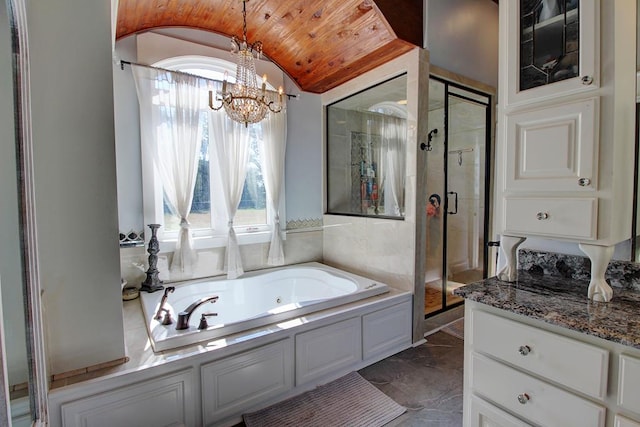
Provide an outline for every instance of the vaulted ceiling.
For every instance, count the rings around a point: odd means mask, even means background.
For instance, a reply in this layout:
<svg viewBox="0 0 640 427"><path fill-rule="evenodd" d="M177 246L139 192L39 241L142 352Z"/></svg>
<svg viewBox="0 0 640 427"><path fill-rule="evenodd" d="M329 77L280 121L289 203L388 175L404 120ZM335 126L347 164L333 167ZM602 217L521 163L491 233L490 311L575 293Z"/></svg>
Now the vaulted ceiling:
<svg viewBox="0 0 640 427"><path fill-rule="evenodd" d="M423 45L423 0L247 0L247 33L249 42L262 41L264 45L264 54L283 69L305 92L322 93L409 51L415 47ZM116 33L116 39L158 28L185 27L198 29L228 36L242 36L242 0L119 0Z"/></svg>

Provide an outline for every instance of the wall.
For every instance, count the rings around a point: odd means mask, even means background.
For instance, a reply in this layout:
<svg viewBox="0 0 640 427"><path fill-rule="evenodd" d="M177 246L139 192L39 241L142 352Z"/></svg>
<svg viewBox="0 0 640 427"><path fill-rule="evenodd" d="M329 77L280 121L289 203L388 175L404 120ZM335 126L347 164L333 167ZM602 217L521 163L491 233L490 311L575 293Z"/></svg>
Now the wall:
<svg viewBox="0 0 640 427"><path fill-rule="evenodd" d="M60 373L121 358L125 356L120 289L115 165L111 52L111 15L109 2L94 0L61 0L54 2L27 2L27 13L30 56L30 76L36 215L40 277L50 373Z"/></svg>
<svg viewBox="0 0 640 427"><path fill-rule="evenodd" d="M285 264L322 260L322 168L320 160L322 152L322 128L320 95L302 93L290 79L271 63L260 61L257 65L259 74L266 73L274 87L284 83L285 93L299 95L287 101L287 146L285 164L285 200L286 238L284 242ZM114 64L115 127L118 176L119 222L121 234L148 232L144 224L142 200L142 182L138 102L132 75L128 65L122 70L119 64ZM228 38L195 30L173 28L159 30L120 40L116 43L116 56L120 59L149 64L171 57L187 55L201 55L229 59L227 49L229 42ZM162 245L158 263L161 280L172 281L223 274L225 247L198 250L198 262L194 272L184 275L178 272L169 272L170 253ZM121 274L130 284L137 285L144 279L148 255L143 247L121 248ZM241 251L243 266L246 271L269 267L267 260L269 243L242 244Z"/></svg>
<svg viewBox="0 0 640 427"><path fill-rule="evenodd" d="M2 294L3 316L6 345L6 359L9 385L13 385L27 382L28 377L26 347L25 325L21 268L18 202L14 123L13 80L11 42L11 35L5 2L0 4L0 127L3 131L0 137L0 287Z"/></svg>
<svg viewBox="0 0 640 427"><path fill-rule="evenodd" d="M416 223L416 154L417 138L419 49L416 49L408 53L323 94L322 99L323 105L327 105L407 71L407 118L408 132L406 165L405 220L391 220L372 217L362 217L331 215L324 215L324 231L323 256L326 263L347 269L384 282L397 288L413 292L415 287L414 283Z"/></svg>
<svg viewBox="0 0 640 427"><path fill-rule="evenodd" d="M430 63L441 68L478 81L497 88L498 84L498 6L493 0L427 0L427 36L426 47L430 52Z"/></svg>

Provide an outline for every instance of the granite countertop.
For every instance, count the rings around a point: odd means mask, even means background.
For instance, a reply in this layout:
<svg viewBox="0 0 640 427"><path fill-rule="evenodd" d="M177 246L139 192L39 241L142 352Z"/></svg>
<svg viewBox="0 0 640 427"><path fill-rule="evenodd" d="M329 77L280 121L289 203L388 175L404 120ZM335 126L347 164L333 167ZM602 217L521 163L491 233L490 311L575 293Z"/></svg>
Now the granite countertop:
<svg viewBox="0 0 640 427"><path fill-rule="evenodd" d="M535 275L519 269L517 281L512 283L502 281L494 277L456 289L453 293L464 298L534 319L573 330L624 345L640 349L640 291L614 287L614 297L609 303L590 301L587 297L588 281L560 277Z"/></svg>

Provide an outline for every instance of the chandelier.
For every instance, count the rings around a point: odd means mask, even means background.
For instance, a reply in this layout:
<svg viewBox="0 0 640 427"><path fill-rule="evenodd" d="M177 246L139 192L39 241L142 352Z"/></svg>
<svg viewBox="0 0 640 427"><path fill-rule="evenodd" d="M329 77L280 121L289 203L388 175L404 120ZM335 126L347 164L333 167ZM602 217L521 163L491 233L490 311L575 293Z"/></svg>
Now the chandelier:
<svg viewBox="0 0 640 427"><path fill-rule="evenodd" d="M243 30L242 41L233 35L231 54L237 55L236 82L228 85L226 72L221 91L216 92L215 101L221 103L214 107L214 100L213 91L209 91L209 107L217 111L224 107L227 114L234 121L244 123L246 127L250 123L257 123L264 119L268 112L277 113L283 110L283 91L281 86L277 92L266 89L267 78L266 73L263 77L261 89L257 84L254 56L259 59L262 53L262 42L248 43L247 38L246 9L246 0L242 0L243 6Z"/></svg>

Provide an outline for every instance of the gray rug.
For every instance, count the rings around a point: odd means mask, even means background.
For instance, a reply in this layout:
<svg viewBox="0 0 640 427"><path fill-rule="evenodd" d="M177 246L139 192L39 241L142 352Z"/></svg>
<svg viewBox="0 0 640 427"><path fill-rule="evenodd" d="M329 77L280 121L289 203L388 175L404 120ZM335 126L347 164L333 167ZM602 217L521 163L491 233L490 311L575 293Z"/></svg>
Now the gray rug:
<svg viewBox="0 0 640 427"><path fill-rule="evenodd" d="M406 409L395 402L362 377L356 371L327 384L287 400L261 410L243 415L244 421L247 427L282 427L286 426L305 427L380 427L404 413Z"/></svg>
<svg viewBox="0 0 640 427"><path fill-rule="evenodd" d="M442 328L442 332L444 332L457 338L464 340L464 318L455 321L449 324Z"/></svg>

